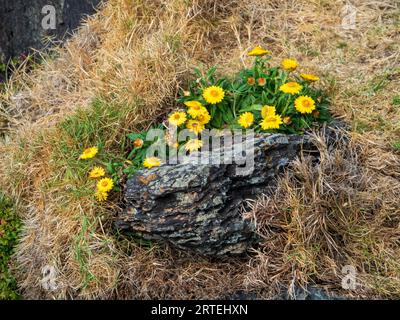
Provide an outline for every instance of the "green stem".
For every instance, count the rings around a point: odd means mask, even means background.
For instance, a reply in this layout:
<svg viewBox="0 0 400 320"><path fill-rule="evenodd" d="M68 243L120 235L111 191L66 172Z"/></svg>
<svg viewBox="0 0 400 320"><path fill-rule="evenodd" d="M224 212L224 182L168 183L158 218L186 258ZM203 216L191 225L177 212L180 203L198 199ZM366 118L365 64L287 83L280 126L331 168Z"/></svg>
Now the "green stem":
<svg viewBox="0 0 400 320"><path fill-rule="evenodd" d="M281 115L284 116L288 108L290 103L290 99L287 99L286 105L285 106L283 110L282 111Z"/></svg>
<svg viewBox="0 0 400 320"><path fill-rule="evenodd" d="M233 109L233 113L235 120L236 118L236 95L234 92L234 96Z"/></svg>

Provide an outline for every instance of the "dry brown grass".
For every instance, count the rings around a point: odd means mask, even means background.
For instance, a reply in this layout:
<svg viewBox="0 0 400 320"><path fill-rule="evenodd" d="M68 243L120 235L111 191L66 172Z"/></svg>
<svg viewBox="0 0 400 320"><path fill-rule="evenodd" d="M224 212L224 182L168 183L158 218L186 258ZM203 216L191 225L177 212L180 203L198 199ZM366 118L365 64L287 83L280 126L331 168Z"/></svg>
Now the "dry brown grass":
<svg viewBox="0 0 400 320"><path fill-rule="evenodd" d="M17 200L25 225L24 236L18 250L20 287L27 298L217 298L241 290L257 291L265 297L271 296L279 282L284 285L314 283L335 290L340 289L340 270L344 263L357 265L364 287L351 295L358 296L397 296L400 290L398 261L399 156L391 151L391 145L400 139L398 106L392 104L393 97L399 94L399 3L395 1L352 1L358 9L357 29L346 31L340 28L342 1L264 1L260 0L238 1L184 0L158 1L109 0L63 48L55 51L56 57L45 61L41 67L31 73L17 72L1 97L2 109L13 128L0 147L0 182L4 189ZM87 182L70 168L74 164L60 151L59 140L76 153L89 138L78 145L58 124L81 107L88 108L92 99L98 97L124 111L120 117L110 121L104 149L109 152L117 150L127 131L142 127L170 110L178 88L191 76L191 67L218 65L219 71L231 73L239 66L251 62L245 56L246 50L256 44L263 44L273 51L275 63L287 56L298 58L304 70L316 72L322 77L321 86L325 87L332 98L332 110L352 124L354 129L350 146L341 145L335 154L325 153L323 140L318 142L324 158L317 167L303 159L294 164L292 171L279 182L280 192L273 198L260 200L254 208L260 222L261 232L267 239L250 260L215 262L198 257L194 258L165 247L148 248L117 241L110 231L113 208L99 207L85 190ZM46 264L58 268L60 290L48 293L40 288L41 270Z"/></svg>
<svg viewBox="0 0 400 320"><path fill-rule="evenodd" d="M252 258L251 265L246 281L249 287L262 289L275 288L284 284L292 293L295 286L317 285L340 294L358 297L400 297L399 261L400 249L398 245L400 208L398 204L400 192L399 170L400 158L385 154L375 155L374 145L356 140L338 141L330 151L322 135L316 135L314 140L322 158L317 165L311 157L303 156L293 163L291 168L279 182L277 190L273 197L263 197L252 206L258 221L259 233L264 237L263 245L256 252L256 257ZM353 291L341 290L342 268L348 264L357 268L357 288Z"/></svg>

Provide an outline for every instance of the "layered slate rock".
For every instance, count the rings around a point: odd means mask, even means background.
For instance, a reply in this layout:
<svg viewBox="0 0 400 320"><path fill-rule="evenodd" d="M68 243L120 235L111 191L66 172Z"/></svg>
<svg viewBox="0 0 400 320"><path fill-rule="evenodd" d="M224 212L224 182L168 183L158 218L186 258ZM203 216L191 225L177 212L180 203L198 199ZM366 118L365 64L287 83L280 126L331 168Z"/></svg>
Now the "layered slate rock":
<svg viewBox="0 0 400 320"><path fill-rule="evenodd" d="M249 199L254 199L274 186L276 177L296 156L302 147L310 144L308 136L274 134L263 134L254 137L254 170L244 170L244 164L237 160L232 163L199 163L194 155L184 163L169 165L139 171L127 181L125 189L125 199L128 207L117 217L116 226L119 230L131 232L146 239L166 241L181 249L190 250L203 255L216 256L243 254L257 239L255 232L256 227L252 217L245 214ZM217 149L207 155L211 158L218 156L227 158L228 152L233 152L233 158L244 155L243 151L233 143L228 147Z"/></svg>

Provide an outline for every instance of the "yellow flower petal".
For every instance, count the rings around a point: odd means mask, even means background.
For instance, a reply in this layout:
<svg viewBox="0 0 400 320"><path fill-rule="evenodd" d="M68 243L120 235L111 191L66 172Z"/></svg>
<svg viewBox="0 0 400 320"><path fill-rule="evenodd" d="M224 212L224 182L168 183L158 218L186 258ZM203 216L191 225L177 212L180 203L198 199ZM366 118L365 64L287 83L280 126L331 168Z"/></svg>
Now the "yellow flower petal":
<svg viewBox="0 0 400 320"><path fill-rule="evenodd" d="M196 120L188 120L186 127L191 131L192 131L197 134L201 133L204 129L205 128L203 124L200 121Z"/></svg>
<svg viewBox="0 0 400 320"><path fill-rule="evenodd" d="M250 56L262 56L267 54L271 54L272 53L268 50L267 50L260 46L257 46L251 50L247 55Z"/></svg>
<svg viewBox="0 0 400 320"><path fill-rule="evenodd" d="M299 96L295 101L295 106L296 110L303 114L306 113L311 113L316 109L315 102L311 97L307 96Z"/></svg>
<svg viewBox="0 0 400 320"><path fill-rule="evenodd" d="M144 160L143 165L143 166L147 168L151 168L156 167L161 165L161 159L157 157L148 157Z"/></svg>
<svg viewBox="0 0 400 320"><path fill-rule="evenodd" d="M276 108L274 106L270 106L266 105L262 107L261 114L262 118L266 118L268 116L274 116L276 113Z"/></svg>
<svg viewBox="0 0 400 320"><path fill-rule="evenodd" d="M113 180L109 178L102 178L97 184L97 190L101 191L102 192L108 192L113 188L114 184Z"/></svg>
<svg viewBox="0 0 400 320"><path fill-rule="evenodd" d="M98 201L101 202L106 201L108 197L108 193L103 191L97 190L95 194Z"/></svg>
<svg viewBox="0 0 400 320"><path fill-rule="evenodd" d="M203 106L193 106L188 109L188 113L192 118L196 118L200 115L204 113L208 112L206 108Z"/></svg>
<svg viewBox="0 0 400 320"><path fill-rule="evenodd" d="M199 150L203 145L203 142L201 140L197 139L191 139L185 144L185 148L186 150L191 152Z"/></svg>
<svg viewBox="0 0 400 320"><path fill-rule="evenodd" d="M207 103L212 104L216 104L221 102L224 98L225 94L222 88L218 86L210 86L203 91L203 97Z"/></svg>
<svg viewBox="0 0 400 320"><path fill-rule="evenodd" d="M185 112L174 112L169 116L168 120L170 124L177 126L179 126L186 122L187 117Z"/></svg>
<svg viewBox="0 0 400 320"><path fill-rule="evenodd" d="M294 71L298 66L298 64L296 60L292 59L284 59L281 63L282 67L286 70L290 71Z"/></svg>
<svg viewBox="0 0 400 320"><path fill-rule="evenodd" d="M196 120L197 120L203 125L204 125L210 122L211 118L211 117L208 111L205 108L205 111L200 114L196 116Z"/></svg>
<svg viewBox="0 0 400 320"><path fill-rule="evenodd" d="M101 167L95 166L97 167L95 167L90 171L89 176L91 178L99 178L104 176L105 174L105 170Z"/></svg>
<svg viewBox="0 0 400 320"><path fill-rule="evenodd" d="M264 130L279 129L280 125L283 123L280 115L272 115L263 119L260 124L261 128Z"/></svg>
<svg viewBox="0 0 400 320"><path fill-rule="evenodd" d="M280 86L279 90L285 93L292 94L298 94L302 89L304 87L296 82L289 82Z"/></svg>
<svg viewBox="0 0 400 320"><path fill-rule="evenodd" d="M242 114L241 114L238 120L238 124L242 126L243 128L247 128L251 126L253 124L254 120L254 115L250 112L246 112Z"/></svg>
<svg viewBox="0 0 400 320"><path fill-rule="evenodd" d="M92 147L84 150L82 154L80 155L80 159L90 159L94 157L98 152L98 148L96 147Z"/></svg>
<svg viewBox="0 0 400 320"><path fill-rule="evenodd" d="M200 102L192 100L193 101L188 101L184 102L185 105L190 108L192 107L196 107L201 108L203 106Z"/></svg>
<svg viewBox="0 0 400 320"><path fill-rule="evenodd" d="M307 81L308 81L312 82L317 81L321 79L317 76L312 74L301 73L300 76L302 78Z"/></svg>

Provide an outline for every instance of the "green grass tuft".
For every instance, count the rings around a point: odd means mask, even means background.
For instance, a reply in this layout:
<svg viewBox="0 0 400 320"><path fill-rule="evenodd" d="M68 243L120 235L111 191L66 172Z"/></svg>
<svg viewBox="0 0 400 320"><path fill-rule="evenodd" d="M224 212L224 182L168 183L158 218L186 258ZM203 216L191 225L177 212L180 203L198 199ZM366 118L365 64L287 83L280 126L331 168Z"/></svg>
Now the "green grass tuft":
<svg viewBox="0 0 400 320"><path fill-rule="evenodd" d="M83 278L82 288L85 289L89 285L91 281L97 281L96 277L90 271L87 266L87 262L91 253L89 246L89 242L91 237L93 237L94 231L93 233L94 224L90 222L88 217L84 216L82 218L81 230L75 238L74 244L75 254L75 260L79 263L81 274Z"/></svg>
<svg viewBox="0 0 400 320"><path fill-rule="evenodd" d="M88 173L93 166L101 166L108 169L110 163L119 162L123 162L126 158L127 149L129 141L124 130L129 126L125 123L136 106L124 105L117 105L106 102L100 99L96 99L88 108L83 108L79 110L73 115L67 118L60 124L56 139L53 144L52 153L52 161L62 175L62 180L58 175L49 187L53 187L59 183L63 184L67 182L72 186L70 189L71 195L75 198L86 197L93 193L93 187L89 186L91 182L88 178ZM83 150L94 146L98 147L99 151L95 158L86 160L80 160L79 157Z"/></svg>
<svg viewBox="0 0 400 320"><path fill-rule="evenodd" d="M393 143L393 148L396 150L394 151L400 152L400 141L395 141L397 142Z"/></svg>
<svg viewBox="0 0 400 320"><path fill-rule="evenodd" d="M400 95L397 95L393 97L392 101L392 105L395 106L400 106Z"/></svg>

